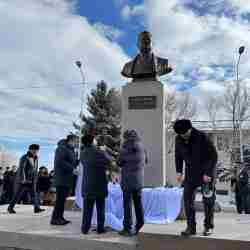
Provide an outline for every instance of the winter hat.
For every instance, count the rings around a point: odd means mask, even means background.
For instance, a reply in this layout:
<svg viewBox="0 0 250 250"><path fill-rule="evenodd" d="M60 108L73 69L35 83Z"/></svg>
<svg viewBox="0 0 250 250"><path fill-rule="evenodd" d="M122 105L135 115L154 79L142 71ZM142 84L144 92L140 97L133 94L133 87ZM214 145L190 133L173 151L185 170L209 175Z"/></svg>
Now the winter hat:
<svg viewBox="0 0 250 250"><path fill-rule="evenodd" d="M126 130L123 135L123 137L125 140L129 140L133 139L138 138L138 135L136 131L134 130Z"/></svg>
<svg viewBox="0 0 250 250"><path fill-rule="evenodd" d="M92 145L94 138L95 137L91 134L85 134L82 138L82 144L86 147L90 147Z"/></svg>
<svg viewBox="0 0 250 250"><path fill-rule="evenodd" d="M183 134L187 132L188 130L192 128L192 124L190 120L186 119L179 119L181 120L177 120L174 125L173 127L174 131L178 134Z"/></svg>
<svg viewBox="0 0 250 250"><path fill-rule="evenodd" d="M32 144L29 146L29 150L39 150L40 148L41 147L37 144Z"/></svg>

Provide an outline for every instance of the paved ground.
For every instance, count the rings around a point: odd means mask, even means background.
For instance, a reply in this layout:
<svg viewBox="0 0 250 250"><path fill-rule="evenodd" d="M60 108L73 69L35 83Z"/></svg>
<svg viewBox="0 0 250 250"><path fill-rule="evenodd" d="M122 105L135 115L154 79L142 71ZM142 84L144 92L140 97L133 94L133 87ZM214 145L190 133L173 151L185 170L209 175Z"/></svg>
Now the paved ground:
<svg viewBox="0 0 250 250"><path fill-rule="evenodd" d="M7 206L0 206L0 247L4 240L1 236L6 232L18 234L22 234L30 237L26 238L30 240L31 235L33 239L35 236L44 237L48 243L52 239L57 239L78 240L76 241L82 240L95 241L103 246L104 242L108 243L112 243L113 246L119 244L119 249L133 249L136 245L138 243L136 238L125 238L120 236L115 232L109 232L104 236L100 236L93 232L86 236L81 234L80 226L81 224L81 212L73 212L65 211L65 218L69 219L73 222L65 226L52 226L49 224L50 218L52 212L52 208L46 208L46 212L39 214L33 214L33 208L30 206L17 205L15 208L17 214L9 214L6 212ZM27 241L27 246L25 245L26 243L22 241L27 249L36 249L35 246L31 248ZM104 250L106 249L112 250L107 243L107 248L100 248ZM93 248L80 248L81 244L80 244L78 249L86 249L90 250ZM51 249L53 250L57 250L54 245ZM49 250L49 248L40 248ZM74 243L76 248L77 243ZM15 244L10 246L16 246ZM69 248L68 250L74 250ZM98 247L93 249L99 249Z"/></svg>
<svg viewBox="0 0 250 250"><path fill-rule="evenodd" d="M31 206L22 206L20 205L16 207L17 214L11 215L7 214L6 210L6 206L0 206L0 250L1 246L16 247L21 246L25 249L44 250L59 250L63 249L68 250L89 249L87 250L98 249L108 250L117 249L138 249L138 244L141 244L144 235L150 234L156 237L161 236L166 237L165 240L170 236L179 237L179 233L185 226L185 221L178 221L169 225L145 225L139 237L129 238L120 237L116 232L110 232L100 237L93 232L87 236L82 235L80 231L81 217L81 212L66 212L65 217L71 220L73 223L63 227L55 226L51 226L49 223L52 208L47 208L46 212L41 214L33 214L33 210ZM235 213L217 213L215 218L216 224L215 234L210 238L218 240L222 239L227 240L250 242L250 216L246 215L239 215ZM198 213L198 221L201 221L198 228L199 234L196 238L204 239L204 245L206 240L201 236L203 215ZM71 247L73 243L74 248Z"/></svg>
<svg viewBox="0 0 250 250"><path fill-rule="evenodd" d="M219 204L223 212L236 213L236 208L235 204L230 203L230 197L227 195L218 195L217 193L216 198L216 200ZM196 199L197 201L201 201L202 200L202 196L201 194L197 194Z"/></svg>
<svg viewBox="0 0 250 250"><path fill-rule="evenodd" d="M218 239L238 240L249 241L250 244L250 215L243 215L245 214L240 215L233 213L234 214L228 213L217 213L215 216L215 227L214 234L209 238ZM144 233L170 235L177 236L185 227L185 221L178 221L174 223L169 225L145 225L142 231ZM197 227L198 231L198 237L202 237L203 225L203 214L198 213L197 218L198 223Z"/></svg>

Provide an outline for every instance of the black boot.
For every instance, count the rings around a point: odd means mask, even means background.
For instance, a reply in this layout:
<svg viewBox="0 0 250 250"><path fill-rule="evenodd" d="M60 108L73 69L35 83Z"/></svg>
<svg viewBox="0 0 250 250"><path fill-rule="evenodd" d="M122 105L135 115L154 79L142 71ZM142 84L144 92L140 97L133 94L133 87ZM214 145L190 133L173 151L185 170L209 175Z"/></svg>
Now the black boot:
<svg viewBox="0 0 250 250"><path fill-rule="evenodd" d="M136 224L135 231L136 236L144 225L144 223L142 223L137 225Z"/></svg>
<svg viewBox="0 0 250 250"><path fill-rule="evenodd" d="M12 207L8 207L7 211L8 211L9 214L16 214L16 212Z"/></svg>
<svg viewBox="0 0 250 250"><path fill-rule="evenodd" d="M34 209L34 213L40 213L45 211L45 209L41 209L40 207L35 207Z"/></svg>
<svg viewBox="0 0 250 250"><path fill-rule="evenodd" d="M66 224L68 224L72 222L63 218L60 220L62 221Z"/></svg>
<svg viewBox="0 0 250 250"><path fill-rule="evenodd" d="M183 236L187 236L185 237L191 236L196 234L196 227L192 227L188 226L185 231L182 231L181 234Z"/></svg>
<svg viewBox="0 0 250 250"><path fill-rule="evenodd" d="M103 234L107 233L107 230L103 228L101 229L97 229L97 234Z"/></svg>
<svg viewBox="0 0 250 250"><path fill-rule="evenodd" d="M209 236L209 235L213 234L213 227L205 227L207 226L204 227L203 236Z"/></svg>
<svg viewBox="0 0 250 250"><path fill-rule="evenodd" d="M60 226L64 226L68 224L68 222L61 219L52 219L50 222L51 225Z"/></svg>

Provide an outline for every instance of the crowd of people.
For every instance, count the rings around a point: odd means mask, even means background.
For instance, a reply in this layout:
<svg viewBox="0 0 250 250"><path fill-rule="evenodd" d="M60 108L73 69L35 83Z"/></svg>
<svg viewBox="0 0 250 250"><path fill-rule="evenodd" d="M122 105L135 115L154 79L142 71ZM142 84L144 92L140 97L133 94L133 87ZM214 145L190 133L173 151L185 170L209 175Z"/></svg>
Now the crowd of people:
<svg viewBox="0 0 250 250"><path fill-rule="evenodd" d="M56 192L54 182L54 170L49 171L47 167L41 166L38 171L37 175L36 186L36 190L37 196L41 205L48 206L52 205L55 200ZM0 205L8 204L12 201L17 190L17 186L18 182L16 177L17 175L17 168L14 164L12 167L6 167L4 172L0 167ZM29 192L26 190L19 198L17 202L19 204L31 204L32 200ZM71 189L74 189L73 185Z"/></svg>
<svg viewBox="0 0 250 250"><path fill-rule="evenodd" d="M95 129L86 132L81 139L82 146L80 154L76 154L79 142L77 137L72 134L59 141L55 152L54 169L49 173L47 167L38 167L38 159L39 145L35 144L30 145L27 153L21 157L17 172L14 167L9 172L1 173L1 183L3 187L2 197L7 197L5 202L10 204L7 211L11 214L16 213L14 206L23 199L23 195L27 193L34 207L34 212L39 213L45 211L39 205L50 205L51 193L56 193L54 209L51 217L50 224L56 226L68 225L70 221L64 218L65 201L68 196L74 193L76 180L80 167L82 167L82 181L83 213L81 230L83 234L88 234L91 227L94 204L97 209L97 234L105 233L105 200L108 195L108 181L107 174L108 166L113 165L119 166L121 178L120 183L123 194L123 208L124 212L123 229L120 234L124 236L132 236L137 234L144 225L144 214L142 202L142 190L144 186L144 170L148 162L147 152L136 130L128 130L124 132L122 143L119 153L114 157L106 147L98 144ZM211 235L214 228L214 207L216 196L215 191L217 155L216 149L205 133L194 128L190 120L181 119L176 121L173 127L176 134L175 149L175 160L177 179L184 189L184 207L187 220L187 227L180 235L185 236L196 235L196 222L194 201L197 188L201 187L203 198L205 218L203 236ZM245 169L240 172L241 183L249 183L248 171ZM250 211L246 207L246 199L250 199L248 194L242 201L240 209L247 213ZM133 224L132 202L135 208L136 224ZM11 184L12 188L6 186L6 181Z"/></svg>

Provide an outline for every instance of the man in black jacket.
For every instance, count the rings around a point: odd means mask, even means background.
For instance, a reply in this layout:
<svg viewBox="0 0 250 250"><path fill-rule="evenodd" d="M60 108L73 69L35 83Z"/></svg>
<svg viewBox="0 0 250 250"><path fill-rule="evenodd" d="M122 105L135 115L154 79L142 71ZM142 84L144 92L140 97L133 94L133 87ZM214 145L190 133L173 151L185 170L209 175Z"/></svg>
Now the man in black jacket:
<svg viewBox="0 0 250 250"><path fill-rule="evenodd" d="M237 179L237 189L238 203L240 203L241 204L237 204L237 211L240 213L245 212L245 214L250 214L250 169L249 165L245 165L240 171L239 175Z"/></svg>
<svg viewBox="0 0 250 250"><path fill-rule="evenodd" d="M111 163L112 158L106 151L105 153L105 148L101 147L97 148L94 144L95 139L94 136L95 135L87 134L82 138L82 141L84 148L81 154L81 162L83 166L82 192L83 202L82 230L82 234L88 234L90 228L94 205L96 202L97 216L97 233L100 234L105 233L104 227L105 219L105 199L108 194L108 183L106 173L106 169L107 165Z"/></svg>
<svg viewBox="0 0 250 250"><path fill-rule="evenodd" d="M51 225L65 225L71 222L64 219L63 214L64 216L64 207L66 199L70 192L70 189L72 182L74 171L78 164L75 153L74 149L76 145L77 139L76 135L68 135L66 139L59 141L58 146L55 153L55 160L54 162L55 176L56 196L56 200L54 209L51 220Z"/></svg>
<svg viewBox="0 0 250 250"><path fill-rule="evenodd" d="M27 154L23 155L20 160L19 166L17 171L15 180L17 185L16 192L12 200L9 205L8 210L9 214L14 214L16 213L14 209L15 205L21 198L25 192L29 192L30 194L31 199L34 206L34 213L39 213L44 211L45 210L40 208L38 199L36 191L36 183L38 167L38 157L39 145L35 144L31 144L33 145L30 145Z"/></svg>
<svg viewBox="0 0 250 250"><path fill-rule="evenodd" d="M215 181L216 166L217 160L217 153L213 144L204 133L192 127L191 121L183 119L181 120L177 120L174 125L174 130L177 134L175 144L175 156L177 177L177 181L181 183L184 179L184 203L187 220L187 229L181 233L184 236L188 236L196 234L195 208L194 207L195 195L197 187L201 186L210 189L203 192L203 200L205 213L204 228L203 236L211 234L214 227L213 216L214 218L215 189L214 185ZM185 177L183 177L183 164L185 161Z"/></svg>

